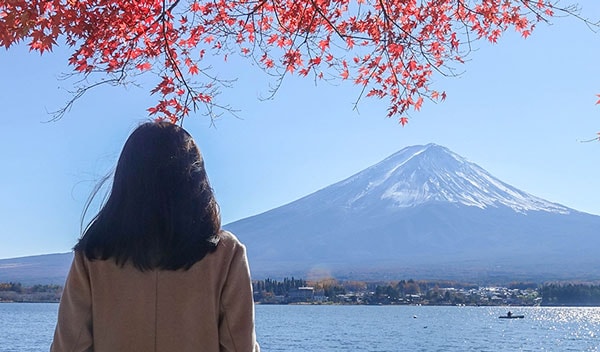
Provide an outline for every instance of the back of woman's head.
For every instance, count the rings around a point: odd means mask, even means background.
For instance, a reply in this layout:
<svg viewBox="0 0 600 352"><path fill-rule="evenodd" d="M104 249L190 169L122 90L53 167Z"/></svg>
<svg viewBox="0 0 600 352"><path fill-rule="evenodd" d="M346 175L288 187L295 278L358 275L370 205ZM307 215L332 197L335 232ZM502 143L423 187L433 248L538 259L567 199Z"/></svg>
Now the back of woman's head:
<svg viewBox="0 0 600 352"><path fill-rule="evenodd" d="M130 135L124 146L118 161L109 198L85 231L75 249L82 250L89 259L113 259L121 265L129 261L141 270L157 268L170 270L187 269L216 248L220 226L219 210L210 186L202 157L191 136L181 127L167 122L150 122L141 125Z"/></svg>

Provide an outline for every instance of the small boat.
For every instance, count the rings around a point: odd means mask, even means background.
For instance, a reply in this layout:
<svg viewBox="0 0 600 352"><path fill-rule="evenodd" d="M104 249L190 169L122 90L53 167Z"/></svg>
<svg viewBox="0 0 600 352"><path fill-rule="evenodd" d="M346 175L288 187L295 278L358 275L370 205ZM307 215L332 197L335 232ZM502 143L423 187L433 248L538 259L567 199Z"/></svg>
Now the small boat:
<svg viewBox="0 0 600 352"><path fill-rule="evenodd" d="M523 319L524 317L524 315L520 315L506 314L508 315L500 316L499 317L499 318L504 319Z"/></svg>

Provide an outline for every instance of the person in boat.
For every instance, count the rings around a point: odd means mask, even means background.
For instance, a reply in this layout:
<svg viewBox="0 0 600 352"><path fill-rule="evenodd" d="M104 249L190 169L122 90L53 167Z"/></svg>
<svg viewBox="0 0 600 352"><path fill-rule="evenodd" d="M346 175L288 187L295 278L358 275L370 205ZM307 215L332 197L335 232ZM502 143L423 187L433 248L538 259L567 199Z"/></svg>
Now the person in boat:
<svg viewBox="0 0 600 352"><path fill-rule="evenodd" d="M507 317L511 318L513 314L511 311L508 311L507 313Z"/></svg>
<svg viewBox="0 0 600 352"><path fill-rule="evenodd" d="M191 135L179 126L165 122L147 122L135 129L126 141L117 164L109 197L84 231L74 250L74 257L61 299L51 352L76 351L114 352L137 351L198 351L221 352L227 351L260 352L255 336L253 294L245 247L232 233L222 230L219 210L207 177L202 156Z"/></svg>

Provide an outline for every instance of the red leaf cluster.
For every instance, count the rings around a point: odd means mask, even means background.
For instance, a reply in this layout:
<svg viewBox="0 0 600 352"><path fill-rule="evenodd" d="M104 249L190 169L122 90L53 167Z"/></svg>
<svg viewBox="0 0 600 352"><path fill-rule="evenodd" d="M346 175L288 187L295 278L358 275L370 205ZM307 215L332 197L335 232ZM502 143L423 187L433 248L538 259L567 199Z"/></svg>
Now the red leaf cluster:
<svg viewBox="0 0 600 352"><path fill-rule="evenodd" d="M69 61L75 70L85 75L96 72L123 77L132 72L157 74L160 81L150 92L158 95L158 104L148 109L151 116L176 122L203 104L209 114L217 106L213 98L225 84L201 65L206 53L222 55L225 60L232 52L254 59L266 70L282 76L286 74L311 75L319 79L330 77L353 81L361 90L360 96L389 99L388 116L403 115L410 110L419 111L426 97L434 101L445 99L445 94L429 88L433 72L452 74L451 64L461 64L472 40L481 39L496 42L503 32L511 28L521 33L523 37L529 36L536 22L554 13L555 5L549 0L224 0L5 0L0 5L0 45L8 48L21 41L27 41L30 49L43 53L50 51L57 42L64 42L74 49ZM399 121L403 126L409 120L403 116Z"/></svg>

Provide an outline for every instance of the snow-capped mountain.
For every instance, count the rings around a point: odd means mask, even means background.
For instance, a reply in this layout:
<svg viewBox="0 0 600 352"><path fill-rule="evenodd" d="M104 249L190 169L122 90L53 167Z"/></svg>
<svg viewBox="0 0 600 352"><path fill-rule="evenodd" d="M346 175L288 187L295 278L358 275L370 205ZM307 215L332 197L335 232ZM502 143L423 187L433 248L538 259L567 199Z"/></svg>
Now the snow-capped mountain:
<svg viewBox="0 0 600 352"><path fill-rule="evenodd" d="M258 215L237 221L226 226L246 243L253 272L257 277L289 274L304 275L316 271L325 271L340 275L400 275L404 272L422 276L478 276L496 273L572 278L600 272L600 260L596 259L596 252L600 247L600 217L580 212L534 196L502 182L475 164L439 145L429 145L407 147L384 160L346 179L293 202Z"/></svg>
<svg viewBox="0 0 600 352"><path fill-rule="evenodd" d="M434 144L408 147L377 164L333 186L332 189L337 190L345 188L357 192L353 197L349 198L346 206L351 207L373 206L382 201L389 202L391 206L402 207L412 207L431 202L443 202L456 203L480 208L506 206L518 212L537 211L544 211L568 214L571 210L558 204L552 203L519 190L495 178L482 168L441 146Z"/></svg>

